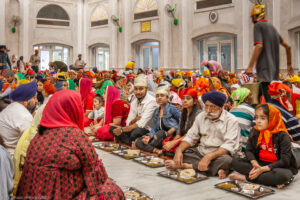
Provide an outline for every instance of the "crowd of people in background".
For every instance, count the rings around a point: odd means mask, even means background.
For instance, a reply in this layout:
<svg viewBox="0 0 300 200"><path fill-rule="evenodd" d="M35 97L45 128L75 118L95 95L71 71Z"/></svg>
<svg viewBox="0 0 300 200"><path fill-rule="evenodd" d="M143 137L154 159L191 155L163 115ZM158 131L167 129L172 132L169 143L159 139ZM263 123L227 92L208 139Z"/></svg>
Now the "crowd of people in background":
<svg viewBox="0 0 300 200"><path fill-rule="evenodd" d="M300 74L295 76L291 64L290 47L264 18L262 5L255 5L251 15L255 24L255 50L248 68L238 74L224 70L219 62L207 59L200 64L207 67L201 74L190 71L158 70L135 68L135 61L128 62L123 70L100 71L95 67L90 71L85 70L86 65L80 54L74 66L69 67L61 61L50 62L48 70L39 70L40 60L37 49L28 62L24 62L23 57L11 63L4 45L0 46L0 171L1 175L0 188L2 200L8 198L11 193L15 196L23 198L38 197L47 197L53 199L94 199L124 199L124 194L117 184L109 177L91 142L91 137L103 141L115 141L146 152L169 157L164 166L169 169L191 169L224 179L229 175L229 179L246 181L282 188L290 183L298 172L299 162L293 150L299 148L300 142ZM286 47L288 71L289 75L283 76L279 71L279 44ZM257 70L252 69L256 62Z"/></svg>

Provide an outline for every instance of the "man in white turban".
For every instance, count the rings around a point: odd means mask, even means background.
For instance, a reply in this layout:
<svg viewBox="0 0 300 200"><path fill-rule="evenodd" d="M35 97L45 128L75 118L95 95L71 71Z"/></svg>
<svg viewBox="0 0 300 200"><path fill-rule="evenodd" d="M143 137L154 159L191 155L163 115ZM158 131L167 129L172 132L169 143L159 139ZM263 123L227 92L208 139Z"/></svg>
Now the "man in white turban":
<svg viewBox="0 0 300 200"><path fill-rule="evenodd" d="M127 127L112 127L110 131L116 138L117 140L126 144L135 147L135 142L134 142L137 138L141 137L149 132L152 126L153 111L159 106L156 103L155 97L152 96L147 92L148 88L148 83L147 76L141 73L134 81L134 94L136 98L133 100L130 106L130 112L127 119Z"/></svg>

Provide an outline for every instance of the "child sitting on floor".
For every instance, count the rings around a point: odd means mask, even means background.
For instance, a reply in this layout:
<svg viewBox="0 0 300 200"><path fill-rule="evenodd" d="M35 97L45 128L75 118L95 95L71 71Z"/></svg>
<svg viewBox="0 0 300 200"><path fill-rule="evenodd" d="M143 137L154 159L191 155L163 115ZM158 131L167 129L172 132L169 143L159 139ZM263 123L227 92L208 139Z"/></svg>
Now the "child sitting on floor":
<svg viewBox="0 0 300 200"><path fill-rule="evenodd" d="M287 185L292 181L294 176L298 171L295 159L291 150L291 140L288 134L288 132L282 120L280 111L273 106L266 104L262 104L257 107L255 111L256 126L252 130L248 140L245 152L246 156L246 159L240 158L235 158L232 163L233 169L239 173L233 173L228 177L233 180L247 181L270 186L276 186L280 189Z"/></svg>
<svg viewBox="0 0 300 200"><path fill-rule="evenodd" d="M96 132L99 127L100 127L100 120L104 118L104 100L102 96L98 95L97 94L94 98L94 105L93 103L94 108L93 111L88 114L88 118L94 121L90 124L90 128L92 132Z"/></svg>

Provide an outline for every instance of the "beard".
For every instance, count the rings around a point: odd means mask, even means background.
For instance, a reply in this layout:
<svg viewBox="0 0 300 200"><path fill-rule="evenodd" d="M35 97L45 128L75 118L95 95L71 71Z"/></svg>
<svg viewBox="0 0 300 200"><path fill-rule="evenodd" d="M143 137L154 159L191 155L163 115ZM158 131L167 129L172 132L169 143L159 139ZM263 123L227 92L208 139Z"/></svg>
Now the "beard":
<svg viewBox="0 0 300 200"><path fill-rule="evenodd" d="M221 111L216 112L218 113L206 113L206 117L212 120L218 119L221 114Z"/></svg>
<svg viewBox="0 0 300 200"><path fill-rule="evenodd" d="M27 106L27 110L32 114L35 110L37 105L35 102L28 102Z"/></svg>

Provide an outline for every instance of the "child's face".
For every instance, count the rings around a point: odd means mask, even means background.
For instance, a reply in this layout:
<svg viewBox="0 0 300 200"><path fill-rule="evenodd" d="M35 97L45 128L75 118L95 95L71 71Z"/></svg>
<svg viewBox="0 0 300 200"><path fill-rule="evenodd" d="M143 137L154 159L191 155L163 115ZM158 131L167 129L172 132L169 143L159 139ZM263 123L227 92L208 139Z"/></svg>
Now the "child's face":
<svg viewBox="0 0 300 200"><path fill-rule="evenodd" d="M268 125L268 116L264 114L263 110L262 109L258 109L255 111L255 115L256 125L259 131L260 129L260 131L263 130L267 129Z"/></svg>
<svg viewBox="0 0 300 200"><path fill-rule="evenodd" d="M97 100L95 97L94 102L94 107L97 111L98 110L103 106L103 102L100 102L98 98Z"/></svg>

